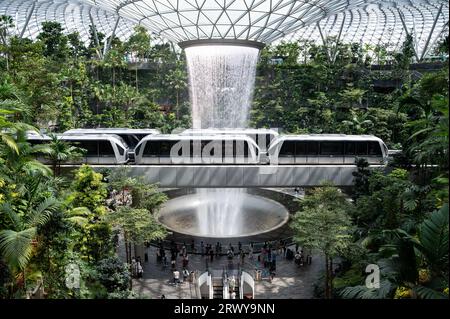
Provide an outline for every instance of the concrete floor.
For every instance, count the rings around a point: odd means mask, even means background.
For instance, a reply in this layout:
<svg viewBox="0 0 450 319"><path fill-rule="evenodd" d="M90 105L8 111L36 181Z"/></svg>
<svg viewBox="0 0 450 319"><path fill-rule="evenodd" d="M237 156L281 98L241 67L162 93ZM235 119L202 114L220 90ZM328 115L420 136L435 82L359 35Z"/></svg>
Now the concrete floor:
<svg viewBox="0 0 450 319"><path fill-rule="evenodd" d="M255 299L308 299L313 298L314 283L323 271L324 267L323 258L319 255L313 255L311 265L299 267L292 261L287 260L278 255L277 262L276 276L271 282L267 279L255 282ZM197 299L196 292L193 284L187 281L175 287L171 282L172 278L172 271L170 265L164 270L162 264L156 261L156 248L151 247L146 250L149 257L148 262L143 262L144 273L142 278L133 280L133 291L143 297L155 299L159 299L164 294L167 299ZM226 256L215 257L211 264L206 258L199 255L189 255L189 271L198 270L200 274L204 272L208 263L211 269L220 271L229 263ZM254 259L245 258L243 269L250 273L254 277L255 273L255 269L261 269L261 265L257 261L257 254L254 254ZM182 268L181 263L181 257L177 257L177 269L181 272ZM236 266L239 259L236 255L233 261Z"/></svg>

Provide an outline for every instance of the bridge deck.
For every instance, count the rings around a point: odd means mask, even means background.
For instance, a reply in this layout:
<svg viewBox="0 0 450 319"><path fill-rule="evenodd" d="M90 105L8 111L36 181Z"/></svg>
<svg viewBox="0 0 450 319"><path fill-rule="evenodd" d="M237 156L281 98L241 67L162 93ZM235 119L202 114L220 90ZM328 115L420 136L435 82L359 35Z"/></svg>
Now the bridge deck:
<svg viewBox="0 0 450 319"><path fill-rule="evenodd" d="M356 166L352 165L282 165L278 166L260 165L203 165L128 165L124 166L104 165L93 165L92 167L97 170L108 168L109 169L116 169L120 167L127 167L131 176L141 176L147 181L153 183L158 183L162 187L170 188L187 187L290 187L303 186L308 187L320 185L325 180L333 182L337 186L351 186L353 183L353 177L352 172L356 171ZM370 168L384 168L380 165L374 165ZM74 168L77 166L64 165L64 168Z"/></svg>

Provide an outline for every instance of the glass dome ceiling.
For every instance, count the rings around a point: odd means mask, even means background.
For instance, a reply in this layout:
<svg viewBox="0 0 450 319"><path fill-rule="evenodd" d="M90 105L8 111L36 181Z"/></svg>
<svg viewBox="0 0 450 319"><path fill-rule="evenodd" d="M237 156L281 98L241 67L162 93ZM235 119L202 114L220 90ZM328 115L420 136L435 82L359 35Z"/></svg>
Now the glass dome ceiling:
<svg viewBox="0 0 450 319"><path fill-rule="evenodd" d="M37 0L0 0L0 13L12 16L16 22L16 33L34 38L39 31L41 21L60 21L68 31L78 31L83 40L87 40L89 33L89 25L94 23L100 31L108 35L114 34L123 40L132 32L133 25L140 24L161 37L177 43L184 41L203 39L233 39L257 41L267 43L283 40L289 41L302 40L323 41L328 36L333 36L344 42L362 42L370 44L386 44L394 49L400 45L408 33L414 36L418 58L427 53L439 37L448 30L448 16L449 2L444 0L239 0Z"/></svg>

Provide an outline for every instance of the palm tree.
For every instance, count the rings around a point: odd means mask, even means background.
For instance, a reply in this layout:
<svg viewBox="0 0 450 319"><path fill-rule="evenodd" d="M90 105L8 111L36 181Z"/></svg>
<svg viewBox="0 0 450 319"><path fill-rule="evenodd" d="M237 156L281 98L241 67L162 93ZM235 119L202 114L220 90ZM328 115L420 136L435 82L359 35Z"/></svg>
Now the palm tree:
<svg viewBox="0 0 450 319"><path fill-rule="evenodd" d="M37 245L37 237L38 227L44 226L50 219L53 213L61 207L61 203L53 197L48 197L36 203L28 201L25 209L18 209L9 203L5 203L0 206L0 212L5 215L10 224L8 229L0 230L0 253L11 269L17 271L22 274L25 286L25 275L26 269Z"/></svg>
<svg viewBox="0 0 450 319"><path fill-rule="evenodd" d="M349 120L344 120L342 121L342 125L344 126L346 133L355 134L366 134L368 130L374 126L374 124L372 120L368 119L368 113L365 113L361 115L358 115L354 109L353 110L352 108L351 113L352 118Z"/></svg>
<svg viewBox="0 0 450 319"><path fill-rule="evenodd" d="M30 145L27 141L26 136L26 132L21 126L20 128L16 128L15 135L9 134L13 139L16 147L1 147L0 143L0 158L5 159L5 165L0 166L0 173L5 176L11 181L15 181L19 184L29 176L47 176L51 175L51 171L47 166L36 160L36 155L49 154L51 151L49 146L44 144L40 145Z"/></svg>
<svg viewBox="0 0 450 319"><path fill-rule="evenodd" d="M414 140L411 150L414 154L415 161L419 164L438 164L442 170L448 169L449 164L448 160L449 124L449 119L448 98L441 95L434 95L431 102L431 110L425 118L411 122L411 127L416 131L411 135L410 140Z"/></svg>
<svg viewBox="0 0 450 319"><path fill-rule="evenodd" d="M433 212L417 227L418 233L417 239L400 229L384 231L386 238L390 237L388 245L382 246L378 254L381 257L390 251L390 257L380 259L375 263L380 266L380 289L370 289L363 285L344 288L339 295L344 298L356 298L360 299L387 298L391 295L396 287L407 287L411 292L412 297L424 299L447 299L448 295L442 292L448 285L448 268L449 262L448 258L449 234L449 209L448 204L444 204L441 209ZM429 271L428 278L420 280L419 267ZM416 260L420 261L416 266ZM409 271L408 275L405 269Z"/></svg>
<svg viewBox="0 0 450 319"><path fill-rule="evenodd" d="M52 164L52 168L54 176L60 175L61 167L61 163L72 159L76 159L82 157L82 151L80 148L73 146L62 140L55 134L50 134L51 141L48 145L50 149L48 154L45 155L51 160Z"/></svg>

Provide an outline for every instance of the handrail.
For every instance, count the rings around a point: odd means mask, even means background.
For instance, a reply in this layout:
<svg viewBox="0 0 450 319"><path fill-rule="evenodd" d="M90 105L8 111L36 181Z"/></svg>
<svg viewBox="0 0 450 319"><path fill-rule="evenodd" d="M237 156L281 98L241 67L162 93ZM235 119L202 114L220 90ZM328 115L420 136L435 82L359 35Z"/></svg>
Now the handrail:
<svg viewBox="0 0 450 319"><path fill-rule="evenodd" d="M195 251L193 252L190 244L183 243L179 242L175 242L167 240L163 240L158 242L153 241L149 244L160 248L161 242L165 250L170 250L172 245L174 244L178 247L186 246L186 251L191 254L195 254L197 255L201 254L201 244L194 244ZM252 242L253 244L253 253L259 253L264 245L267 243L271 244L275 244L281 240L285 242L286 246L290 246L296 243L291 235L290 237L282 238L276 240L256 242ZM244 250L248 253L250 245L250 243L248 244L242 245L243 248L246 247L248 248ZM226 252L223 252L219 255L223 256L226 255ZM238 255L239 253L237 250L233 255ZM215 251L215 247L211 248L216 252Z"/></svg>
<svg viewBox="0 0 450 319"><path fill-rule="evenodd" d="M212 276L210 272L208 272L208 278L207 283L209 287L209 299L213 299L214 291L213 292Z"/></svg>

